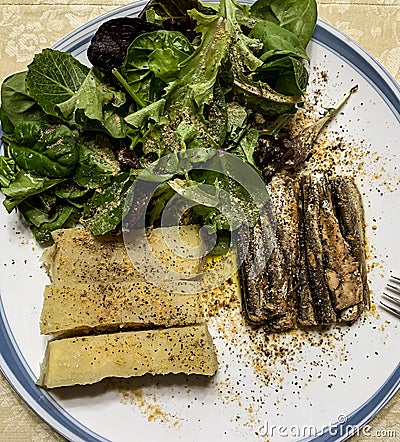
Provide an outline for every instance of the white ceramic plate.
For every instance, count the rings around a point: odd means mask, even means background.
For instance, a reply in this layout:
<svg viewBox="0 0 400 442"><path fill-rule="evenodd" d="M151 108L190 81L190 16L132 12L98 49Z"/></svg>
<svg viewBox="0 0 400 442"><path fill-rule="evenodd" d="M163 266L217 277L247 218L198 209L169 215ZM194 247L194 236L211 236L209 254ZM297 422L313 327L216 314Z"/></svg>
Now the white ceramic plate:
<svg viewBox="0 0 400 442"><path fill-rule="evenodd" d="M41 250L16 214L9 215L0 208L0 306L1 368L10 383L30 407L60 434L73 441L202 441L284 441L307 439L319 441L344 440L356 431L375 436L367 423L396 392L400 385L399 344L399 320L378 308L351 327L336 328L322 335L315 332L272 336L267 342L261 333L257 338L264 356L250 350L255 344L235 316L227 314L211 321L210 328L218 348L220 368L215 378L207 382L198 377L175 376L157 377L146 376L128 381L104 382L94 386L69 388L49 393L35 386L46 341L38 332L43 289L47 276L39 261ZM331 105L356 83L359 89L325 133L330 145L343 146L342 171L356 176L364 197L369 245L369 278L374 304L380 297L391 271L400 272L398 241L399 199L399 86L381 66L352 41L320 20L310 45L311 69L310 100L317 102L317 109ZM104 20L121 16L135 16L146 3L142 1L120 8L88 23L60 41L54 48L71 52L82 61L86 61L85 51L94 32ZM331 158L339 158L340 149L332 150Z"/></svg>

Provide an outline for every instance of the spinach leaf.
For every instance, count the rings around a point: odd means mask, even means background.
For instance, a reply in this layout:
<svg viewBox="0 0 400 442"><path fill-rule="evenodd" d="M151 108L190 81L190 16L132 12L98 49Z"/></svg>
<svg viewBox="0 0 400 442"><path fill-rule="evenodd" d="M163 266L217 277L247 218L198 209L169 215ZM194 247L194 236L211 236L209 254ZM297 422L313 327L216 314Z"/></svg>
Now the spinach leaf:
<svg viewBox="0 0 400 442"><path fill-rule="evenodd" d="M127 129L124 120L122 111L121 111L112 104L106 104L103 108L103 117L100 122L104 128L112 137L117 139L121 139L127 136Z"/></svg>
<svg viewBox="0 0 400 442"><path fill-rule="evenodd" d="M15 142L12 137L7 137L8 149L10 155L19 167L36 175L41 177L60 178L69 176L79 160L79 148L77 134L73 131L63 125L55 126L51 126L44 129L39 125L31 123L24 123L16 127ZM26 140L27 145L20 144L20 140Z"/></svg>
<svg viewBox="0 0 400 442"><path fill-rule="evenodd" d="M7 133L12 132L12 128L26 121L38 121L44 118L45 115L43 111L34 99L29 96L26 87L26 80L27 72L25 71L13 75L4 80L1 89L1 115L3 130Z"/></svg>
<svg viewBox="0 0 400 442"><path fill-rule="evenodd" d="M50 208L46 203L45 198L40 198L36 195L26 199L20 204L18 208L23 215L27 222L33 226L38 227L46 223L50 223L56 220L58 215L57 211L52 211L51 209L55 201L50 201ZM48 196L45 193L44 197Z"/></svg>
<svg viewBox="0 0 400 442"><path fill-rule="evenodd" d="M33 175L25 171L21 170L15 175L15 179L11 182L9 186L1 189L6 198L3 203L9 213L18 205L27 198L45 191L50 188L62 182L65 179L53 179L38 177Z"/></svg>
<svg viewBox="0 0 400 442"><path fill-rule="evenodd" d="M15 163L13 159L2 156L0 156L0 186L3 187L8 187L15 177Z"/></svg>
<svg viewBox="0 0 400 442"><path fill-rule="evenodd" d="M221 229L217 231L217 239L216 243L214 247L209 253L210 256L220 256L225 254L228 253L229 249L230 249L231 237L230 231L223 229Z"/></svg>
<svg viewBox="0 0 400 442"><path fill-rule="evenodd" d="M128 49L127 54L121 68L121 72L129 86L142 101L147 104L157 100L163 95L164 88L168 82L174 79L179 69L180 63L188 57L193 52L193 48L190 42L179 32L161 30L143 34L137 37L132 43Z"/></svg>
<svg viewBox="0 0 400 442"><path fill-rule="evenodd" d="M176 192L188 199L213 210L204 212L213 222L218 224L218 229L235 230L244 224L253 227L260 214L252 197L243 186L230 176L232 172L233 164L227 164L224 158L213 157L209 164L219 165L216 168L222 172L216 172L208 170L195 170L190 175L191 181L185 182L182 180L174 180L172 186ZM198 214L200 209L196 209Z"/></svg>
<svg viewBox="0 0 400 442"><path fill-rule="evenodd" d="M87 228L95 235L102 235L110 231L114 230L117 226L121 224L125 200L128 191L132 184L133 180L132 176L128 173L122 173L113 177L110 184L104 188L97 189L94 194L85 205L83 217L81 219L82 224Z"/></svg>
<svg viewBox="0 0 400 442"><path fill-rule="evenodd" d="M21 214L29 225L37 241L42 243L51 241L51 231L64 227L77 212L75 208L64 201L58 199L53 191L56 186L50 188L44 189L42 193L34 194L21 201L18 205L18 209Z"/></svg>
<svg viewBox="0 0 400 442"><path fill-rule="evenodd" d="M251 6L251 13L259 18L273 22L286 29L296 35L304 48L306 47L312 36L315 27L317 16L317 6L315 0L258 0Z"/></svg>
<svg viewBox="0 0 400 442"><path fill-rule="evenodd" d="M230 231L229 223L225 216L217 209L215 208L202 205L197 205L192 208L192 218L194 222L205 226L210 229L210 233L220 232L221 230Z"/></svg>
<svg viewBox="0 0 400 442"><path fill-rule="evenodd" d="M86 123L85 119L94 120L100 122L103 128L116 138L125 138L125 133L123 119L117 114L116 109L122 106L125 102L125 94L116 90L107 83L104 76L94 68L90 69L82 64L70 54L49 49L45 49L42 53L36 55L32 63L28 66L27 85L29 95L35 99L47 114L61 119L72 126L85 127Z"/></svg>
<svg viewBox="0 0 400 442"><path fill-rule="evenodd" d="M128 115L125 119L125 121L136 128L146 127L147 123L150 121L156 122L160 122L165 106L165 99L160 99L137 111Z"/></svg>
<svg viewBox="0 0 400 442"><path fill-rule="evenodd" d="M56 196L62 199L69 200L74 200L79 199L89 194L92 191L89 189L81 187L72 182L63 183L63 186L57 186L54 190Z"/></svg>
<svg viewBox="0 0 400 442"><path fill-rule="evenodd" d="M58 208L58 209L52 220L47 222L42 223L38 228L35 224L32 227L32 231L35 237L38 242L43 243L49 242L52 240L51 233L54 230L59 229L63 227L67 224L71 217L75 213L75 209L71 206L62 206ZM22 213L28 220L26 212L22 211ZM32 217L32 214L28 215Z"/></svg>
<svg viewBox="0 0 400 442"><path fill-rule="evenodd" d="M165 206L170 199L175 195L175 191L168 185L168 182L164 182L159 185L155 191L147 209L146 217L147 225L151 226L155 226L159 222Z"/></svg>
<svg viewBox="0 0 400 442"><path fill-rule="evenodd" d="M41 122L34 122L26 121L28 122L23 122L17 125L10 135L2 138L6 146L9 141L14 142L19 144L23 144L29 147L33 147L43 135L44 130L50 126Z"/></svg>
<svg viewBox="0 0 400 442"><path fill-rule="evenodd" d="M260 58L263 62L270 58L279 55L288 55L309 60L306 52L297 36L290 31L272 22L266 21L260 21L254 26L249 35L250 37L258 39L263 43L262 54Z"/></svg>
<svg viewBox="0 0 400 442"><path fill-rule="evenodd" d="M290 95L299 95L305 92L308 82L309 75L307 70L302 62L292 57L282 57L264 64L257 72L256 77L261 79L270 85L277 91L283 94Z"/></svg>
<svg viewBox="0 0 400 442"><path fill-rule="evenodd" d="M76 184L85 188L94 189L102 187L110 182L112 177L120 172L120 166L112 150L111 142L108 138L99 135L95 138L83 138L80 149L79 161L73 179Z"/></svg>
<svg viewBox="0 0 400 442"><path fill-rule="evenodd" d="M134 39L139 35L146 32L150 32L158 29L162 29L161 25L152 21L147 21L141 18L124 17L120 17L108 20L101 24L93 37L87 50L87 57L91 64L106 74L112 83L112 69L120 69L128 48Z"/></svg>

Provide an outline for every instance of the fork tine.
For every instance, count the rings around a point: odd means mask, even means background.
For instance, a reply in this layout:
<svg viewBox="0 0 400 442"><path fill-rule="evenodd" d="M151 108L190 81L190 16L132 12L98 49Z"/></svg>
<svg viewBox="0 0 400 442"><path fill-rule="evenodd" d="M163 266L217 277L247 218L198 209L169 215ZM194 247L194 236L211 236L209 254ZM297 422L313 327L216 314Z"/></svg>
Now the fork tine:
<svg viewBox="0 0 400 442"><path fill-rule="evenodd" d="M400 298L397 297L387 293L383 292L383 294L384 296L392 301L397 304L400 305Z"/></svg>
<svg viewBox="0 0 400 442"><path fill-rule="evenodd" d="M387 288L388 287L394 291L398 293L400 293L400 288L390 284L387 284Z"/></svg>
<svg viewBox="0 0 400 442"><path fill-rule="evenodd" d="M393 313L397 316L400 317L400 309L396 309L396 308L384 303L385 302L380 301L380 304L385 308Z"/></svg>
<svg viewBox="0 0 400 442"><path fill-rule="evenodd" d="M390 294L383 292L383 296L391 302L391 304L388 304L380 300L380 305L400 318L400 309L396 306L400 306L400 286L396 283L400 282L400 278L391 274L390 280L395 281L395 285L387 283L386 286L391 292Z"/></svg>

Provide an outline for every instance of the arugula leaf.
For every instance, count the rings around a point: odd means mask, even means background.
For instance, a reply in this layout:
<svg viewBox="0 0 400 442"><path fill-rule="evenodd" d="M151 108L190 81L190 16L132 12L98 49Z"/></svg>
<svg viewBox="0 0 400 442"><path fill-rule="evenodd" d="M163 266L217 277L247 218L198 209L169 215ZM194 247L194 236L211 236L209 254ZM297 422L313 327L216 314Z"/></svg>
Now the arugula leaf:
<svg viewBox="0 0 400 442"><path fill-rule="evenodd" d="M255 150L258 145L259 132L255 129L250 128L245 131L240 140L237 144L236 148L230 152L235 154L245 162L251 164L258 172L258 168L254 160L254 154Z"/></svg>

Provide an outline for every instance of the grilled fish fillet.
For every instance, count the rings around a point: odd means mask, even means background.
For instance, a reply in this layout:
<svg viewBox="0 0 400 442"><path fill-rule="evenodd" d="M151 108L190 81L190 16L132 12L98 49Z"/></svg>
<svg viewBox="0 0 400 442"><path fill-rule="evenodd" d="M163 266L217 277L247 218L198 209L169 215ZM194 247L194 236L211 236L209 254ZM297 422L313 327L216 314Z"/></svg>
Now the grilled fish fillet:
<svg viewBox="0 0 400 442"><path fill-rule="evenodd" d="M269 185L269 191L274 208L275 230L272 235L275 248L266 262L265 268L254 278L251 273L252 259L260 241L267 241L258 233L259 225L250 236L250 250L245 259L240 271L244 307L247 318L251 323L261 325L273 330L285 330L302 326L327 325L338 322L351 322L358 318L369 302L365 257L364 219L361 198L354 180L347 177L330 178L324 173L288 176L283 174L275 175Z"/></svg>
<svg viewBox="0 0 400 442"><path fill-rule="evenodd" d="M363 301L366 307L370 308L370 299L366 264L365 241L365 227L364 210L361 195L354 180L349 177L333 177L331 181L332 197L342 233L346 240L350 248L351 253L359 263L359 270L361 277L363 288Z"/></svg>
<svg viewBox="0 0 400 442"><path fill-rule="evenodd" d="M279 317L273 319L267 324L270 329L285 330L295 328L297 323L298 309L297 282L297 273L299 265L300 256L299 243L299 230L300 214L298 201L299 199L299 185L297 180L285 175L275 175L267 187L271 198L271 202L274 209L275 220L276 247L270 258L279 257L275 262L275 266L269 269L269 275L270 285L273 289L275 299L278 295L284 299L284 303L285 309L280 312ZM276 271L281 275L280 279L276 277Z"/></svg>
<svg viewBox="0 0 400 442"><path fill-rule="evenodd" d="M325 179L323 176L316 178L310 175L302 177L301 184L303 195L303 225L305 252L310 286L312 293L316 316L317 320L319 324L330 324L336 321L336 314L331 300L328 286L325 278L324 263L324 251L322 239L320 233L320 222L322 218L321 212L323 203L321 197L324 191Z"/></svg>
<svg viewBox="0 0 400 442"><path fill-rule="evenodd" d="M275 277L280 280L285 276L279 267L279 262L282 258L280 250L275 247L276 238L268 211L265 211L260 217L259 222L248 232L248 236L242 238L239 247L238 256L242 256L243 251L247 249L247 253L243 256L243 261L239 269L241 288L243 299L243 307L248 320L255 324L263 324L270 319L284 312L286 308L286 304L285 297L271 289L270 273L275 270ZM278 252L272 257L275 250Z"/></svg>

